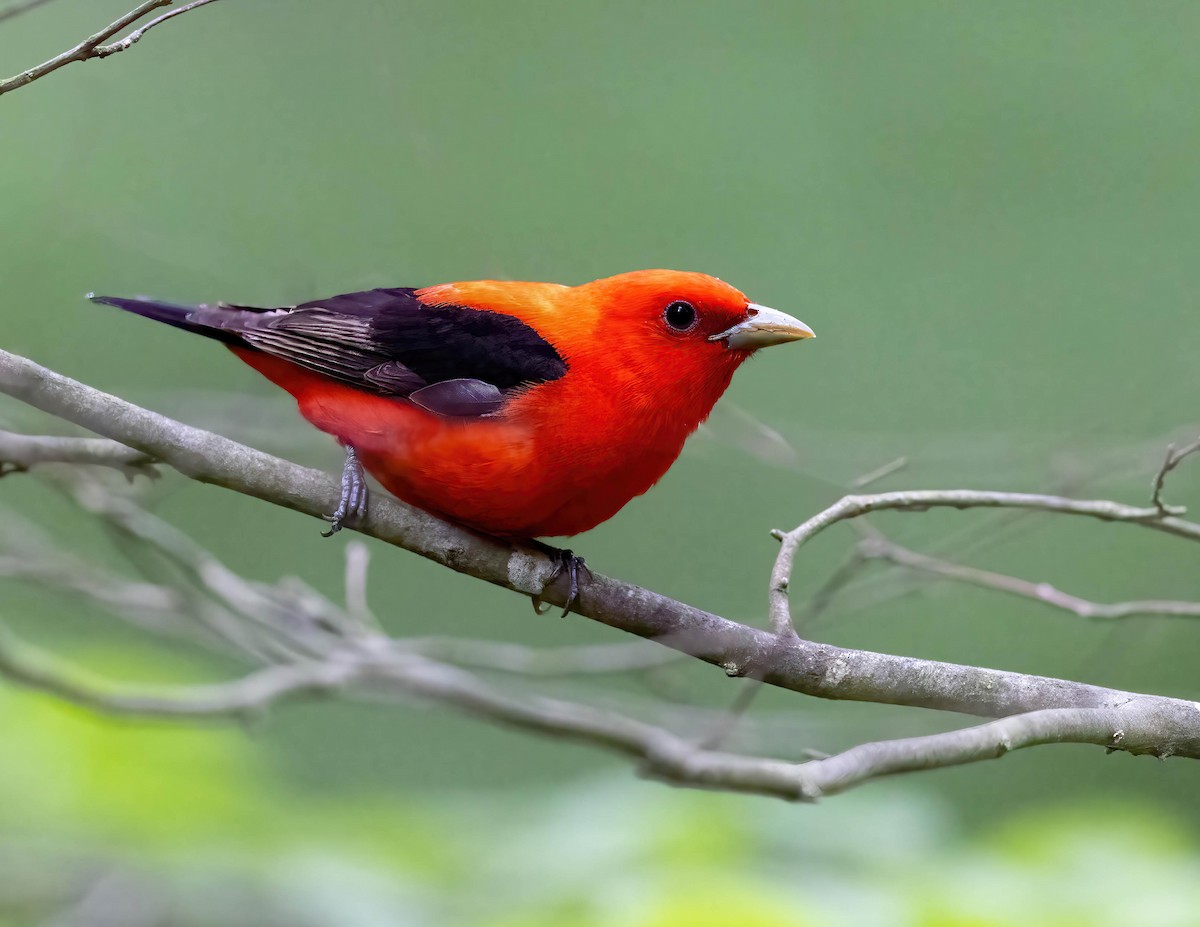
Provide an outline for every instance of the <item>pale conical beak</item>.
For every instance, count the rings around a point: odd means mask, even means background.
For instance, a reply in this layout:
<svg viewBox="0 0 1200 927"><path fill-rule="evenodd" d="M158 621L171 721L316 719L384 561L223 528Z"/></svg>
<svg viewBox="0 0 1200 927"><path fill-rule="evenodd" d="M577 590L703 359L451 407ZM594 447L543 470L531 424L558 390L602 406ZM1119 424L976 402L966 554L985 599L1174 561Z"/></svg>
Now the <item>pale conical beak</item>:
<svg viewBox="0 0 1200 927"><path fill-rule="evenodd" d="M709 337L710 341L725 340L728 349L751 350L794 341L814 338L815 334L809 327L792 316L768 307L752 303L747 306L747 319L719 334Z"/></svg>

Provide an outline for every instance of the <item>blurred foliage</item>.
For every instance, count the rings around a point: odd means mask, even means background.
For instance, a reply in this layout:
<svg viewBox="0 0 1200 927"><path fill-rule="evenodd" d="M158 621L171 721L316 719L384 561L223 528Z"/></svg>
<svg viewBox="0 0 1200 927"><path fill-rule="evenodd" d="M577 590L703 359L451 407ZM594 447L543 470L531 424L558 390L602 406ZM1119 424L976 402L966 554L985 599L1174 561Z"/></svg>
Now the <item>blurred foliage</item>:
<svg viewBox="0 0 1200 927"><path fill-rule="evenodd" d="M337 449L299 425L287 400L211 344L84 304L88 290L276 303L361 287L493 276L573 282L648 265L708 270L812 324L821 337L801 350L772 352L740 372L725 407L656 490L574 545L597 568L741 620L763 622L771 527L789 527L834 498L858 475L902 454L910 465L881 485L1059 489L1143 500L1166 440L1196 429L1200 210L1200 59L1193 52L1200 5L1102 0L759 2L454 3L408 0L289 4L226 0L163 26L126 54L66 69L4 98L0 201L0 344L107 390L307 462L337 467ZM587 749L518 736L438 713L323 704L286 709L244 737L225 731L101 723L41 700L7 695L1 704L0 820L9 858L0 875L13 925L85 891L158 898L181 924L467 923L484 925L925 924L1195 924L1200 799L1193 764L1147 762L1055 747L871 789L812 808L672 792ZM1197 628L1163 620L1099 626L975 590L909 587L880 572L804 632L835 643L1055 675L1196 698ZM1200 596L1193 552L1168 540L1087 525L942 513L880 522L904 541L1103 599ZM615 639L589 622L533 620L524 601L382 547L377 550L372 603L395 634L456 633L549 644ZM341 580L340 541L322 542L312 521L207 487L167 479L151 491L157 510L253 578L296 574L333 596ZM183 664L69 602L8 584L0 587L0 618L47 644L147 679L194 678L216 669ZM56 53L125 10L131 0L57 0L0 25L0 61L9 74ZM876 706L827 705L766 692L761 706L793 712L811 747L829 750L946 721ZM31 479L0 482L0 501L80 551L115 560L108 539ZM806 552L793 589L814 588L844 555L847 534L829 535ZM688 696L718 706L733 696L722 674L695 667L684 681ZM1200 465L1172 475L1172 501L1200 499ZM15 405L2 405L0 426L53 427Z"/></svg>
<svg viewBox="0 0 1200 927"><path fill-rule="evenodd" d="M1182 825L1142 802L1089 801L1027 807L973 836L961 832L946 801L926 788L859 793L794 811L772 802L635 786L627 778L591 777L554 791L504 788L431 800L361 790L354 794L312 794L279 785L253 741L236 731L122 724L85 715L44 697L7 692L0 696L0 738L6 746L0 789L22 800L0 804L0 924L160 924L181 927L365 927L453 923L483 927L800 927L804 925L975 927L1153 924L1157 927L1190 927L1200 906L1200 860L1195 842Z"/></svg>

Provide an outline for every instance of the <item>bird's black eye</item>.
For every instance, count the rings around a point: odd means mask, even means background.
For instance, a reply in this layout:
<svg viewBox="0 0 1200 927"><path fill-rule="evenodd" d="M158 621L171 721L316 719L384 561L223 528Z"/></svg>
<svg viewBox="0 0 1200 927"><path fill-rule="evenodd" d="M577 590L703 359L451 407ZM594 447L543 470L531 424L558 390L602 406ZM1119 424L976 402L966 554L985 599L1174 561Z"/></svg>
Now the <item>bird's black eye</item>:
<svg viewBox="0 0 1200 927"><path fill-rule="evenodd" d="M689 302L678 300L668 304L663 316L668 326L677 331L687 331L695 325L697 318L696 310Z"/></svg>

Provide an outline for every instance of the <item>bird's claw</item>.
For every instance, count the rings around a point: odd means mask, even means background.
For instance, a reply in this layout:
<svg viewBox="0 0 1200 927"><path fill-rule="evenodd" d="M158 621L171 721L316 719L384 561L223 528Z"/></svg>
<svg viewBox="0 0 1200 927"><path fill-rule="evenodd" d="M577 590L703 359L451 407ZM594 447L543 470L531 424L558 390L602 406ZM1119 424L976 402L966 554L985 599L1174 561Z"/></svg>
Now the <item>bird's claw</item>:
<svg viewBox="0 0 1200 927"><path fill-rule="evenodd" d="M566 574L568 578L568 594L561 616L566 618L577 600L580 588L580 572L584 573L589 579L592 575L583 558L575 555L571 550L555 548L548 545L539 545L555 563L555 570L547 580L544 588L549 587L562 576ZM533 596L532 603L535 613L541 615L546 613L551 607L548 603L544 603L539 596Z"/></svg>
<svg viewBox="0 0 1200 927"><path fill-rule="evenodd" d="M347 524L362 520L366 516L368 500L368 490L364 470L353 447L347 446L341 481L341 493L338 506L332 514L324 517L331 523L330 530L322 532L322 537L330 537L339 531Z"/></svg>

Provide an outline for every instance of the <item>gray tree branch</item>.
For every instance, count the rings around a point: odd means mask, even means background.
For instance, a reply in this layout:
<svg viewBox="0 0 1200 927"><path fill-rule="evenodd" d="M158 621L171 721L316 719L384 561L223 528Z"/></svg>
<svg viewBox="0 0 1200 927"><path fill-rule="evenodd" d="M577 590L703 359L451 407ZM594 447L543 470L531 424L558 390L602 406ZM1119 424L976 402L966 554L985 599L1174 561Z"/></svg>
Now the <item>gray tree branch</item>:
<svg viewBox="0 0 1200 927"><path fill-rule="evenodd" d="M751 673L767 683L814 696L943 709L1004 720L946 734L863 745L841 755L800 764L705 749L657 727L574 703L514 697L493 689L466 671L443 665L397 643L383 656L373 650L347 658L337 635L315 641L311 657L294 644L273 658L287 661L222 688L205 690L180 713L243 712L295 694L329 691L353 683L391 686L505 723L580 738L639 758L648 774L687 784L761 792L803 799L831 793L877 776L985 759L1019 747L1062 741L1089 743L1129 752L1200 758L1200 706L1190 701L1120 691L1070 681L835 647L798 638L785 623L781 635L737 623L597 573L585 585L575 609L583 615L722 667L730 676ZM292 464L164 417L61 376L16 355L0 351L0 390L48 413L94 431L201 482L221 486L317 517L335 507L339 485L330 475ZM478 578L561 606L566 592L562 580L545 587L555 568L540 551L479 536L378 494L360 531ZM1105 500L1081 501L1052 496L961 491L928 491L848 497L785 535L770 585L773 614L787 607L786 592L795 553L804 542L836 522L883 509L910 511L933 507L1013 507L1127 522L1187 539L1200 539L1200 526L1182 519L1180 509L1136 508ZM78 496L85 505L193 566L199 581L220 585L228 609L248 613L266 592L244 581L208 560L168 526L151 525L119 501L100 504L84 490ZM352 607L343 612L366 612L362 563L347 569ZM66 696L62 678L24 671L23 680ZM176 711L160 701L125 703L123 709Z"/></svg>

